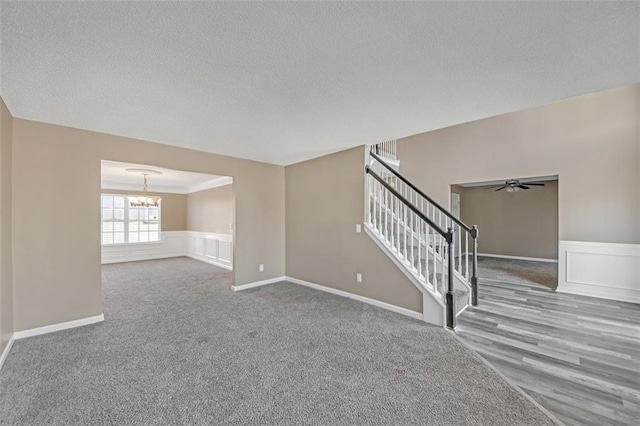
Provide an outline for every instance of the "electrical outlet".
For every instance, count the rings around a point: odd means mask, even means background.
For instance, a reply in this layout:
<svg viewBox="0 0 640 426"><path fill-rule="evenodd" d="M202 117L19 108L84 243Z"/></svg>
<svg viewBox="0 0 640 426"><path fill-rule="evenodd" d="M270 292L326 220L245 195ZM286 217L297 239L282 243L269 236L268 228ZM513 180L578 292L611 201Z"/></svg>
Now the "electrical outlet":
<svg viewBox="0 0 640 426"><path fill-rule="evenodd" d="M259 271L262 272L264 271L264 264L260 264L259 267Z"/></svg>
<svg viewBox="0 0 640 426"><path fill-rule="evenodd" d="M356 233L361 233L361 224L356 224Z"/></svg>
<svg viewBox="0 0 640 426"><path fill-rule="evenodd" d="M356 281L359 283L363 282L362 281L362 274L358 273L356 275Z"/></svg>

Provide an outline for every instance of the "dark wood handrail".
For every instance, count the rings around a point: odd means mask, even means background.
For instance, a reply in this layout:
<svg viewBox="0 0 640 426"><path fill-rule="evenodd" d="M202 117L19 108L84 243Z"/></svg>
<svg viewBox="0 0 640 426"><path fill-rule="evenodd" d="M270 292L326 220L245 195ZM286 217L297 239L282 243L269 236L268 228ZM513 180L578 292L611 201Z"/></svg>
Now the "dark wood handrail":
<svg viewBox="0 0 640 426"><path fill-rule="evenodd" d="M410 209L419 217L426 222L429 226L433 228L442 236L449 242L453 240L452 231L444 231L436 224L398 192L386 182L385 182L383 178L378 175L367 165L365 168L366 172L379 182L397 198Z"/></svg>
<svg viewBox="0 0 640 426"><path fill-rule="evenodd" d="M472 231L472 228L463 223L462 221L456 218L439 204L419 189L407 179L394 169L390 166L378 155L371 151L370 155L380 163L398 178L437 208L453 221L468 232L474 234ZM473 234L471 238L475 238Z"/></svg>

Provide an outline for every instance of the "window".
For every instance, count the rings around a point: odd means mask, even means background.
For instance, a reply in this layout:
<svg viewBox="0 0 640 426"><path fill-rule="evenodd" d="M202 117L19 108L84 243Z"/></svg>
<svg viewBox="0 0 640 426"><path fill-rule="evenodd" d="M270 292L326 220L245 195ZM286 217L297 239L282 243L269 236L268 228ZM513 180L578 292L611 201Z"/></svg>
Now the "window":
<svg viewBox="0 0 640 426"><path fill-rule="evenodd" d="M160 207L132 207L130 206L126 195L120 195L102 194L102 230L102 244L113 244L136 243L155 242L160 241Z"/></svg>

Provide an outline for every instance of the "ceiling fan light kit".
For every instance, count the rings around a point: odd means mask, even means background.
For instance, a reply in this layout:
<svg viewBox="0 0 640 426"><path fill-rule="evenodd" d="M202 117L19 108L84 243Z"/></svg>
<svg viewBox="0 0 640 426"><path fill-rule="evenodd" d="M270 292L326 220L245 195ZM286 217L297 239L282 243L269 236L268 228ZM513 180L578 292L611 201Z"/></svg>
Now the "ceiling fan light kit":
<svg viewBox="0 0 640 426"><path fill-rule="evenodd" d="M493 185L484 188L487 189L492 189L498 187L494 192L500 191L506 188L506 192L512 193L517 192L523 190L528 190L532 186L545 186L545 184L540 182L528 182L523 184L517 179L511 179L504 182L506 183L499 185Z"/></svg>

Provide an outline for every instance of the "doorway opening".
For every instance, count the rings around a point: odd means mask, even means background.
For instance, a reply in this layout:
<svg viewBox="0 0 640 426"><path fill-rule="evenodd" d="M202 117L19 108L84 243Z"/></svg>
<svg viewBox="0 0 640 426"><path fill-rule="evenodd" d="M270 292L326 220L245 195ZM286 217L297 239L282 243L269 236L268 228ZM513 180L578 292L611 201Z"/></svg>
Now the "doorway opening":
<svg viewBox="0 0 640 426"><path fill-rule="evenodd" d="M100 228L102 248L102 264L108 264L185 256L232 271L234 266L235 197L232 177L183 171L152 166L103 160L101 164Z"/></svg>
<svg viewBox="0 0 640 426"><path fill-rule="evenodd" d="M467 225L477 225L479 229L478 248L478 262L479 274L481 278L517 284L527 284L540 285L553 289L557 287L559 235L558 228L558 176L543 176L539 177L511 177L494 181L463 183L451 185L451 211Z"/></svg>

